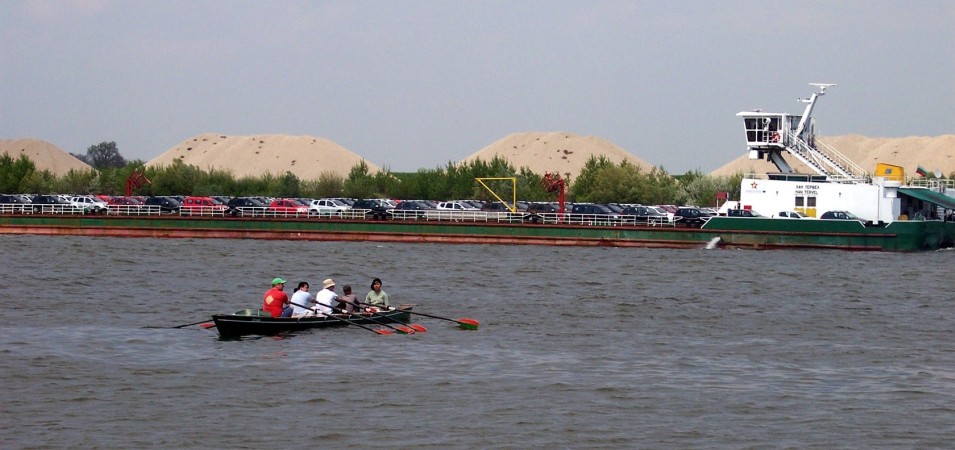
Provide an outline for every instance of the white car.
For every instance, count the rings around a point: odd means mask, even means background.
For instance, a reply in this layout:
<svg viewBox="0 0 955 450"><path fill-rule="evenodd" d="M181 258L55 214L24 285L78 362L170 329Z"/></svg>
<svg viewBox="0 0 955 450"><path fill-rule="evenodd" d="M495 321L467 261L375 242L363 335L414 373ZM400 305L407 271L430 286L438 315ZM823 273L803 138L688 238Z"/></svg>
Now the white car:
<svg viewBox="0 0 955 450"><path fill-rule="evenodd" d="M82 208L90 212L97 213L101 213L108 210L108 206L106 202L98 198L90 196L76 196L68 198L68 201L75 207Z"/></svg>
<svg viewBox="0 0 955 450"><path fill-rule="evenodd" d="M795 211L782 211L773 216L776 218L802 219L808 219L812 217L810 217L803 213Z"/></svg>
<svg viewBox="0 0 955 450"><path fill-rule="evenodd" d="M351 207L344 203L333 199L314 199L309 202L308 206L310 215L333 216L342 216L345 211L351 209Z"/></svg>
<svg viewBox="0 0 955 450"><path fill-rule="evenodd" d="M480 209L462 202L452 201L450 202L442 202L438 203L436 209L441 210L469 211L477 211Z"/></svg>

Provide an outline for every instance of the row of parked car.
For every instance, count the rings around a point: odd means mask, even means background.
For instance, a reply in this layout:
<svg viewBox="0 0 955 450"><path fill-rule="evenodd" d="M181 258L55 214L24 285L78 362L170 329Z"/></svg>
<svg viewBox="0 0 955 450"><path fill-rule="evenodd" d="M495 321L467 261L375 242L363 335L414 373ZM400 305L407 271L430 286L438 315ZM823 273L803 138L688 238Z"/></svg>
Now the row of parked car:
<svg viewBox="0 0 955 450"><path fill-rule="evenodd" d="M0 205L5 205L35 212L74 212L86 214L106 213L111 209L133 214L141 209L159 213L186 213L212 215L237 215L247 212L253 215L284 214L319 215L334 216L352 207L344 200L328 199L276 199L261 197L237 197L233 198L206 196L118 196L96 195L60 195L44 194L32 196L23 194L0 194Z"/></svg>
<svg viewBox="0 0 955 450"><path fill-rule="evenodd" d="M296 198L190 196L161 196L141 197L77 195L38 195L8 194L0 196L0 208L11 205L37 212L105 213L111 211L127 214L173 214L257 217L274 216L337 217L384 219L469 220L501 220L537 223L566 223L620 225L662 225L700 227L715 215L758 218L763 216L753 210L726 206L719 210L692 206L577 203L566 204L563 216L559 212L559 205L553 202L517 202L513 209L500 201L458 200L449 201L327 198L322 199ZM831 211L822 215L820 219L860 220L852 214L844 211ZM800 219L807 218L804 214L792 211L781 211L772 217Z"/></svg>

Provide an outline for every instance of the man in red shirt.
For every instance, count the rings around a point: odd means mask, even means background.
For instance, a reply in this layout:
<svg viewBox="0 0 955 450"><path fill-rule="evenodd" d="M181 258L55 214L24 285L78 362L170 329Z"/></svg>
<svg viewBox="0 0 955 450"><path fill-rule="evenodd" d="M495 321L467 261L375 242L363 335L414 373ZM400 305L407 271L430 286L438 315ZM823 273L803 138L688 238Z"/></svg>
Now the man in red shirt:
<svg viewBox="0 0 955 450"><path fill-rule="evenodd" d="M286 280L277 277L272 280L272 287L264 293L263 310L270 313L272 317L290 317L292 313L292 308L288 305L289 301L288 297L283 291Z"/></svg>

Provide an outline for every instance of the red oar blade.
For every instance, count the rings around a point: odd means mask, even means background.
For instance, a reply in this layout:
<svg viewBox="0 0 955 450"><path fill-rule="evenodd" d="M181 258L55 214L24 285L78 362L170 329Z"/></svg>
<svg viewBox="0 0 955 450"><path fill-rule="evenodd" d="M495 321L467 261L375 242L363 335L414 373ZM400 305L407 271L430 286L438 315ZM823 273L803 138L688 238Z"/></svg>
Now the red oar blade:
<svg viewBox="0 0 955 450"><path fill-rule="evenodd" d="M376 329L378 330L373 330L377 333L383 335L390 335L394 334L394 332L390 330L384 329Z"/></svg>
<svg viewBox="0 0 955 450"><path fill-rule="evenodd" d="M393 327L396 329L400 332L406 334L414 334L415 330L407 326L401 325L400 325Z"/></svg>
<svg viewBox="0 0 955 450"><path fill-rule="evenodd" d="M409 327L412 328L415 332L422 333L427 332L427 328L419 324L410 324Z"/></svg>
<svg viewBox="0 0 955 450"><path fill-rule="evenodd" d="M473 330L478 328L479 324L477 320L469 318L460 318L456 320L456 321L462 329L466 329Z"/></svg>
<svg viewBox="0 0 955 450"><path fill-rule="evenodd" d="M211 328L216 326L214 322L207 322L205 323L199 324L200 327L206 329Z"/></svg>

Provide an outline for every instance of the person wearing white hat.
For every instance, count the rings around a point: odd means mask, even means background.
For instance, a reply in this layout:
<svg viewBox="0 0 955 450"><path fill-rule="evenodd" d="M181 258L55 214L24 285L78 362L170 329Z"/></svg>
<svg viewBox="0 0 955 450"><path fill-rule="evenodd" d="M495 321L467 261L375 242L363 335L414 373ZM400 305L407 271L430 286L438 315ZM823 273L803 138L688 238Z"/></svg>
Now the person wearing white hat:
<svg viewBox="0 0 955 450"><path fill-rule="evenodd" d="M330 278L323 281L323 289L315 294L315 300L317 303L315 309L318 314L328 315L332 313L331 307L337 303L338 296L335 292L335 283L333 279Z"/></svg>

